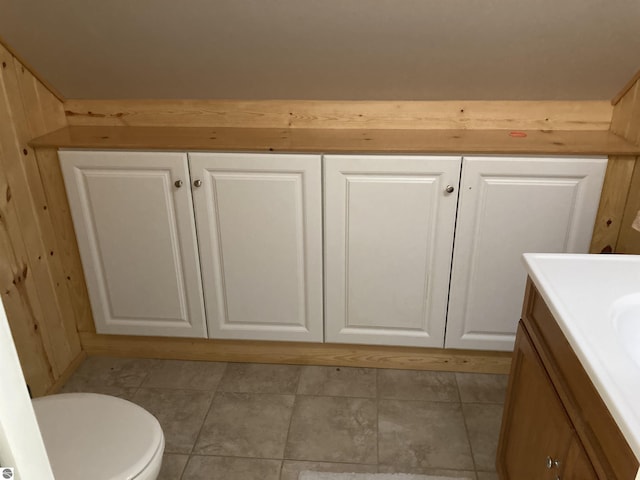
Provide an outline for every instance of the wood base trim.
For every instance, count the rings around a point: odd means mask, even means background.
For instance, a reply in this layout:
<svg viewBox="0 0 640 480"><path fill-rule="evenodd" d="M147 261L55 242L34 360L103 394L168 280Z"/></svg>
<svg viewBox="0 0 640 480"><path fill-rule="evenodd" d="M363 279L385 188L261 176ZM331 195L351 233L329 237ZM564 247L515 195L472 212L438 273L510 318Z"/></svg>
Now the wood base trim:
<svg viewBox="0 0 640 480"><path fill-rule="evenodd" d="M511 361L511 352L498 352L426 348L282 342L218 340L104 335L89 333L81 333L81 342L88 355L100 355L145 358L234 362L246 362L379 368L465 372L505 374L509 372Z"/></svg>
<svg viewBox="0 0 640 480"><path fill-rule="evenodd" d="M54 394L59 392L59 391L80 366L88 356L86 352L83 349L75 358L55 381L46 391L45 395L49 395Z"/></svg>

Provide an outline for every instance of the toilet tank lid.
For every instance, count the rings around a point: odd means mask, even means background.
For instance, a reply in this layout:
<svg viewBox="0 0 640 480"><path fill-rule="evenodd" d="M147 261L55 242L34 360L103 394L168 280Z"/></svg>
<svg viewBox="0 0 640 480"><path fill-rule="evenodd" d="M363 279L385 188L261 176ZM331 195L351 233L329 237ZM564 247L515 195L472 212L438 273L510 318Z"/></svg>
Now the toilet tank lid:
<svg viewBox="0 0 640 480"><path fill-rule="evenodd" d="M82 479L109 480L133 479L147 467L159 449L164 447L164 437L159 423L155 417L138 405L123 399L106 395L87 393L71 393L48 396L32 400L34 409L55 477L70 480Z"/></svg>

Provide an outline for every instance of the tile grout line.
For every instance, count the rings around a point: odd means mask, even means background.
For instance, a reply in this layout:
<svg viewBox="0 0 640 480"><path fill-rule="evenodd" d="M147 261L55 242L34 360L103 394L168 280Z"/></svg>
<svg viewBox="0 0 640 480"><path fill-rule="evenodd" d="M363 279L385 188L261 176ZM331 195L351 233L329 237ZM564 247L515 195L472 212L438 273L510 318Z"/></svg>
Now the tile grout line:
<svg viewBox="0 0 640 480"><path fill-rule="evenodd" d="M298 396L298 392L300 385L300 381L302 377L304 366L300 365L294 393L293 395L294 399L289 418L288 426L283 449L279 475L278 474L278 479L281 480L283 471L286 454L287 447L289 443L289 439L293 418L295 410L297 403Z"/></svg>
<svg viewBox="0 0 640 480"><path fill-rule="evenodd" d="M474 475L477 480L477 468L473 448L470 437L467 422L466 415L464 409L464 404L463 404L458 381L457 376L454 372L453 377L456 385L456 389L458 394L459 404L463 419L463 423L465 430L467 441L471 455L472 462Z"/></svg>
<svg viewBox="0 0 640 480"><path fill-rule="evenodd" d="M180 480L182 479L187 469L187 467L191 460L192 456L194 456L194 450L202 433L205 424L208 417L210 413L220 385L227 370L228 362L224 362L224 368L220 376L220 380L218 381L214 389L212 389L212 396L210 401L205 415L199 429L193 444L188 455L188 458L183 469L183 471L180 477Z"/></svg>

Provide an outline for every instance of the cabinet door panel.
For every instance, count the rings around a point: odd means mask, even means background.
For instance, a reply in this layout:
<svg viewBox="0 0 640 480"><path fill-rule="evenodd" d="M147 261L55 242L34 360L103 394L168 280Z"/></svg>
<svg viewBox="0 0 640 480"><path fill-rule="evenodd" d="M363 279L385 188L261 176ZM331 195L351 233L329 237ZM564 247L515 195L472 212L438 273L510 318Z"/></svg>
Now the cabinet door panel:
<svg viewBox="0 0 640 480"><path fill-rule="evenodd" d="M326 337L329 342L387 344L442 347L451 250L457 194L444 192L448 183L457 189L460 167L460 157L326 156L324 160L325 176L325 245Z"/></svg>
<svg viewBox="0 0 640 480"><path fill-rule="evenodd" d="M201 284L190 190L174 188L174 180L189 181L186 154L173 153L61 151L60 157L98 333L206 337Z"/></svg>
<svg viewBox="0 0 640 480"><path fill-rule="evenodd" d="M321 175L319 155L299 155L199 154L190 154L191 178L203 180L203 187L194 189L194 200L210 333L216 338L322 341Z"/></svg>
<svg viewBox="0 0 640 480"><path fill-rule="evenodd" d="M562 469L567 457L566 455L570 444L575 438L571 423L526 332L521 328L518 333L514 354L498 452L498 470L503 480L526 480L555 479L560 472L556 467L549 469L546 464L547 457L560 460Z"/></svg>
<svg viewBox="0 0 640 480"><path fill-rule="evenodd" d="M606 166L606 159L518 158L464 158L454 252L447 326L446 346L453 348L474 348L490 350L512 350L526 279L521 259L522 253L531 252L586 253L588 250Z"/></svg>

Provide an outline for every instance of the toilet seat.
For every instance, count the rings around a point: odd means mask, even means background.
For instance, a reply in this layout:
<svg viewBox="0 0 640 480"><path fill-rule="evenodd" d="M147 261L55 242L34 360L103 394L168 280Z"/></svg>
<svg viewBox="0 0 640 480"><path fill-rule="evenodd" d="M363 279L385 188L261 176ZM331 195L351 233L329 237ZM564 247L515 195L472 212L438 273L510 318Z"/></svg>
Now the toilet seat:
<svg viewBox="0 0 640 480"><path fill-rule="evenodd" d="M105 395L86 393L71 393L47 396L33 400L33 406L55 478L70 480L154 480L158 475L164 449L164 437L159 423L155 417L141 407L123 399Z"/></svg>

